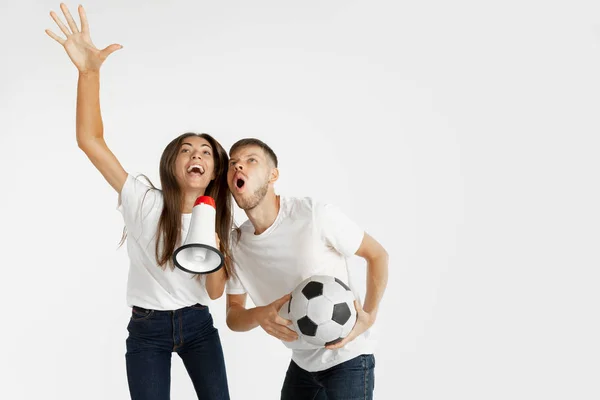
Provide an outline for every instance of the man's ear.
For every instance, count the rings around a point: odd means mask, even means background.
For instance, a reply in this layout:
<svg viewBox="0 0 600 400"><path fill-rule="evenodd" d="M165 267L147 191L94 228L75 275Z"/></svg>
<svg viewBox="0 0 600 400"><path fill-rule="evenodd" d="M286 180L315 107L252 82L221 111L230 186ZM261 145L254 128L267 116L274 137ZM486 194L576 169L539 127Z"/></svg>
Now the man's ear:
<svg viewBox="0 0 600 400"><path fill-rule="evenodd" d="M277 168L272 168L270 176L269 183L273 183L277 181L279 177L279 172Z"/></svg>

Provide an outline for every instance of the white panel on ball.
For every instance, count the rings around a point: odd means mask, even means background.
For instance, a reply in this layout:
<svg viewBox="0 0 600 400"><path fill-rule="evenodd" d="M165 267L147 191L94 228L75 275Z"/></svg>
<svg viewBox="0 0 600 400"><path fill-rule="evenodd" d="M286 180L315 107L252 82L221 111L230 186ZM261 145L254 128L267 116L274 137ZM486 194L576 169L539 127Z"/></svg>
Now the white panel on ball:
<svg viewBox="0 0 600 400"><path fill-rule="evenodd" d="M308 300L300 293L293 293L291 301L290 312L290 318L298 319L306 315L308 304Z"/></svg>
<svg viewBox="0 0 600 400"><path fill-rule="evenodd" d="M342 326L333 321L329 321L325 323L320 325L319 326L317 332L317 338L320 344L324 344L340 338L342 333Z"/></svg>
<svg viewBox="0 0 600 400"><path fill-rule="evenodd" d="M348 301L348 291L343 287L334 281L335 282L325 284L323 290L323 295L335 304Z"/></svg>
<svg viewBox="0 0 600 400"><path fill-rule="evenodd" d="M319 325L323 323L331 320L333 313L333 308L334 304L330 300L323 296L319 296L310 300L308 303L308 306L306 314L315 324Z"/></svg>

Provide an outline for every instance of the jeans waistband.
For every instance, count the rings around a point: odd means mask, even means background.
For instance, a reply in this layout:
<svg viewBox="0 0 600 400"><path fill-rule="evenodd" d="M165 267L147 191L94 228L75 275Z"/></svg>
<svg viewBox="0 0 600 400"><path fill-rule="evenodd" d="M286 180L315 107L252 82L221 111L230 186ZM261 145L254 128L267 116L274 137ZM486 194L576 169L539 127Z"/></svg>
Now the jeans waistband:
<svg viewBox="0 0 600 400"><path fill-rule="evenodd" d="M183 310L195 308L196 309L202 309L208 307L204 305L199 303L196 303L196 304L178 309L174 310L158 310L148 309L134 305L132 308L141 312L148 312L153 311L154 314L161 313L170 313Z"/></svg>

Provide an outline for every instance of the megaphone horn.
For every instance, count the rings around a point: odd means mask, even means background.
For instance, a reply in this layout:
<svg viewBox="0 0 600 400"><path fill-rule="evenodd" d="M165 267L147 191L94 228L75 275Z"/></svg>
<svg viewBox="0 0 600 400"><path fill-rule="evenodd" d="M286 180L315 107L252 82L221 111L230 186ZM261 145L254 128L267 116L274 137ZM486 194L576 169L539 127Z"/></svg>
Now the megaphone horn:
<svg viewBox="0 0 600 400"><path fill-rule="evenodd" d="M201 196L196 199L193 209L189 228L187 236L182 246L175 250L173 254L173 259L175 266L186 272L194 274L206 274L214 272L221 268L224 261L224 256L217 248L215 231L216 207L214 199L209 196Z"/></svg>

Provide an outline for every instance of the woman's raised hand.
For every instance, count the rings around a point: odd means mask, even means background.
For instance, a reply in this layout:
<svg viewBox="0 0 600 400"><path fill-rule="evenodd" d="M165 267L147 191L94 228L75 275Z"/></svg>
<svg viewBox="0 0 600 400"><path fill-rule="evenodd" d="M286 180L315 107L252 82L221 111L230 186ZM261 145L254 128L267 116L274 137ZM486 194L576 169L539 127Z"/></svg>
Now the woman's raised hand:
<svg viewBox="0 0 600 400"><path fill-rule="evenodd" d="M65 4L61 2L60 7L66 19L67 26L63 23L55 12L51 10L50 15L55 22L66 37L66 39L64 39L50 30L45 31L48 35L62 45L70 58L80 72L81 73L97 72L104 61L110 54L123 47L118 44L113 44L101 50L95 47L90 36L89 27L84 8L80 4L78 11L81 23L81 30L79 30L77 25Z"/></svg>

